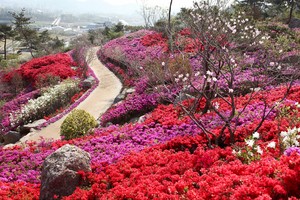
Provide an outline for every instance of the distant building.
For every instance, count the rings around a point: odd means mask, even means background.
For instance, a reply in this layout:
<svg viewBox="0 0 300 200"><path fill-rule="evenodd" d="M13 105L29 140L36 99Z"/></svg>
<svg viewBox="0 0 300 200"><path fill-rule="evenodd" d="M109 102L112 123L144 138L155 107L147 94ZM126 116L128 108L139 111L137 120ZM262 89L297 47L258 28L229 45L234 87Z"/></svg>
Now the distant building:
<svg viewBox="0 0 300 200"><path fill-rule="evenodd" d="M119 22L120 23L125 26L128 26L130 24L124 20L120 19Z"/></svg>
<svg viewBox="0 0 300 200"><path fill-rule="evenodd" d="M83 28L89 30L100 29L104 29L106 27L110 28L113 27L114 24L113 23L109 21L104 21L106 22L97 22L91 23Z"/></svg>
<svg viewBox="0 0 300 200"><path fill-rule="evenodd" d="M61 18L59 17L55 19L51 24L51 26L59 26L60 22L61 22Z"/></svg>

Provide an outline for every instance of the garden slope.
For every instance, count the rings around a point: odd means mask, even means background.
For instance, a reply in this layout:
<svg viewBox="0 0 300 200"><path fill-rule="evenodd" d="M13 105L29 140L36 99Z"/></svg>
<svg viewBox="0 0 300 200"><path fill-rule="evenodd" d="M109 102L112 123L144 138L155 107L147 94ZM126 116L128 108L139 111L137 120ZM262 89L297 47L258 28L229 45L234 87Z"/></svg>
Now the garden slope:
<svg viewBox="0 0 300 200"><path fill-rule="evenodd" d="M96 47L89 51L93 54L93 58L90 64L91 68L94 72L97 77L100 81L99 85L90 95L86 100L79 104L78 109L82 109L88 112L93 116L97 118L109 108L113 102L115 98L119 93L122 87L120 80L109 70L99 61L96 55L98 48ZM42 137L46 139L60 139L60 127L64 119L69 115L67 115L62 118L54 123L46 127L41 130L30 133L26 136L21 139L20 142L23 143L26 141L38 141Z"/></svg>

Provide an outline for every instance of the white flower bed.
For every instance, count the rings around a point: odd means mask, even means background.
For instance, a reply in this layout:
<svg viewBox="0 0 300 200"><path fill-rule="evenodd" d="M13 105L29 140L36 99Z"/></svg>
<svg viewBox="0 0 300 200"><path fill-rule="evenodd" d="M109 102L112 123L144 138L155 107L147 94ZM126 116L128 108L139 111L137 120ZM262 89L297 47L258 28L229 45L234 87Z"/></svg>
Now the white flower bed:
<svg viewBox="0 0 300 200"><path fill-rule="evenodd" d="M60 84L50 88L48 88L43 92L42 96L38 97L37 99L33 99L29 100L27 104L19 111L10 115L10 121L12 126L15 124L25 124L35 120L43 118L43 117L55 112L58 109L68 104L73 96L80 91L79 86L79 80L65 80Z"/></svg>

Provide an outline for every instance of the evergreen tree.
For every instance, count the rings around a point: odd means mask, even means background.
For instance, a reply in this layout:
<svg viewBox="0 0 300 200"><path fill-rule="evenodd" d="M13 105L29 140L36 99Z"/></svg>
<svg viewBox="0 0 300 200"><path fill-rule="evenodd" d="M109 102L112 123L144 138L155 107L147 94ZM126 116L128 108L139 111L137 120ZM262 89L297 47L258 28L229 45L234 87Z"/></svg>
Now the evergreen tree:
<svg viewBox="0 0 300 200"><path fill-rule="evenodd" d="M14 31L15 31L17 35L16 39L23 41L27 48L29 48L30 52L32 57L34 57L32 50L32 49L36 49L37 42L39 38L38 37L37 31L33 29L28 26L32 23L30 17L26 17L25 14L25 9L22 9L20 13L12 12L11 14L15 20L12 22L14 26Z"/></svg>

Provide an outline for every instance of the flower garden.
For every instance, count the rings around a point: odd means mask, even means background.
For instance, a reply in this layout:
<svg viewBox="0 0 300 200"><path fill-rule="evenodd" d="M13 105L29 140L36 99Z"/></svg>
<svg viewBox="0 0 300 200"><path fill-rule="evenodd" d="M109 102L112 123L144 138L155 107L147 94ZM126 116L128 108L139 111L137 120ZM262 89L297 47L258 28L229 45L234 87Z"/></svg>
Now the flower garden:
<svg viewBox="0 0 300 200"><path fill-rule="evenodd" d="M300 198L300 87L299 80L295 79L292 85L281 82L274 83L274 74L262 73L260 66L268 65L268 69L277 69L276 73L282 77L289 76L292 67L300 63L289 63L290 68L285 67L284 58L299 54L299 43L291 45L288 49L283 49L279 55L273 52L272 57L262 57L262 48L269 48L268 42L274 42L277 46L276 35L263 44L257 43L258 49L237 54L228 61L227 66L236 66L235 77L228 89L228 80L229 74L219 75L214 71L203 70L203 61L198 56L199 42L192 39L190 30L184 29L173 36L178 47L172 54L168 46L168 39L162 34L154 31L142 30L124 36L108 42L102 46L98 53L99 59L122 80L124 86L134 88L134 92L127 95L123 101L112 106L101 118L101 127L95 129L91 134L78 138L67 140L32 142L26 147L16 146L12 148L0 150L0 195L2 199L39 199L41 169L44 159L56 150L66 144L73 144L90 153L91 157L92 172L78 171L83 181L73 194L63 199L179 199L286 199L295 200ZM3 123L8 129L32 119L30 113L39 113L34 110L38 102L42 102L39 107L44 107L41 116L47 111L47 99L53 98L52 103L57 97L56 92L69 91L67 103L79 92L78 87L79 81L65 81L44 91L32 90L7 102L2 108L7 113L15 112L14 116L5 115ZM40 66L50 66L45 72L63 79L74 76L79 72L69 67L61 67L59 71L51 72L54 61L46 57L23 65L17 72L34 86L37 80L37 70L42 70ZM192 94L209 84L213 86L217 85L220 90L211 102L210 110L203 112L209 98L198 98L176 99L179 91L185 88ZM163 77L165 86L159 82L160 71L154 71L169 66L172 70L178 63L182 67L176 69L171 77ZM223 48L237 52L238 48L235 41ZM193 116L185 110L191 106L195 108L196 112ZM231 115L233 102L235 111L229 122L225 120ZM132 118L143 116L142 120L130 122ZM208 144L217 137L222 142ZM60 65L74 65L64 60ZM3 77L10 80L13 73ZM194 86L186 88L187 83ZM279 72L281 65L284 70ZM264 86L261 82L269 84ZM232 96L233 101L229 103Z"/></svg>
<svg viewBox="0 0 300 200"><path fill-rule="evenodd" d="M1 128L0 133L4 134L21 126L39 119L44 119L47 121L42 124L40 124L38 128L44 127L48 124L56 121L75 107L88 96L91 91L98 85L98 81L96 78L96 82L88 92L84 94L86 88L81 88L81 83L83 80L83 67L77 67L81 65L73 61L72 52L68 53L63 53L37 58L23 64L19 68L3 74L2 77L1 83L6 85L1 98L5 100L5 102L1 107ZM18 86L22 89L16 96L9 92L18 82L23 82ZM92 70L88 70L86 74L95 77L95 76Z"/></svg>

